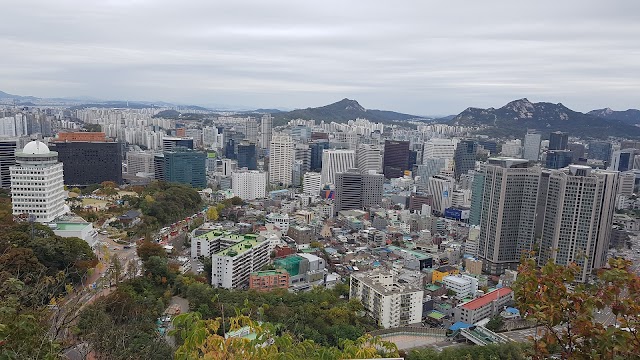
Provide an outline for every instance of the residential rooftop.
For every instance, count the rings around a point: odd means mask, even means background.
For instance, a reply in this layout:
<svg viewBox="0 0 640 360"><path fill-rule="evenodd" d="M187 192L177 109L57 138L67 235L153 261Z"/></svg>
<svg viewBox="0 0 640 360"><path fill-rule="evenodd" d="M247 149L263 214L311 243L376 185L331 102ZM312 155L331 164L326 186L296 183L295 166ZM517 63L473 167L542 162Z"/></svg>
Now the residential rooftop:
<svg viewBox="0 0 640 360"><path fill-rule="evenodd" d="M502 297L512 293L511 289L507 287L503 287L505 288L500 288L488 293L481 297L477 298L462 305L463 308L467 310L476 310Z"/></svg>
<svg viewBox="0 0 640 360"><path fill-rule="evenodd" d="M432 257L424 253L412 250L407 249L392 245L387 246L387 248L393 252L397 252L404 253L408 254L414 257L418 260L422 260L432 258Z"/></svg>
<svg viewBox="0 0 640 360"><path fill-rule="evenodd" d="M246 252L256 246L265 241L265 238L259 238L258 235L252 234L244 235L244 240L226 249L220 251L215 255L222 256L227 256L234 257L242 254Z"/></svg>

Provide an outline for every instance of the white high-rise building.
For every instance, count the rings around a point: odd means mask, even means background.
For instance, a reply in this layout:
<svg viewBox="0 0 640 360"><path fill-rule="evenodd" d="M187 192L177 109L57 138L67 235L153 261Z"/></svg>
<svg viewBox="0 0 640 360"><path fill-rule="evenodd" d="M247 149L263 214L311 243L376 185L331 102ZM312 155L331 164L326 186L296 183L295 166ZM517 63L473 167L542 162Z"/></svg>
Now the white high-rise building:
<svg viewBox="0 0 640 360"><path fill-rule="evenodd" d="M455 188L455 179L441 175L436 175L428 179L428 192L432 195L433 201L432 210L440 214L444 214L445 210L446 209L452 206L452 194Z"/></svg>
<svg viewBox="0 0 640 360"><path fill-rule="evenodd" d="M271 115L267 114L262 116L260 127L261 138L260 141L261 147L264 149L269 148L272 140L272 123L273 119Z"/></svg>
<svg viewBox="0 0 640 360"><path fill-rule="evenodd" d="M510 140L506 142L502 146L502 148L501 155L507 157L512 157L519 158L521 154L522 148L521 140L520 139L516 139L514 140Z"/></svg>
<svg viewBox="0 0 640 360"><path fill-rule="evenodd" d="M382 164L383 156L381 147L376 145L368 144L360 144L357 149L357 162L358 170L363 174L368 174L370 171L374 171L378 173L382 173Z"/></svg>
<svg viewBox="0 0 640 360"><path fill-rule="evenodd" d="M46 144L39 141L31 141L22 150L16 152L16 165L10 167L12 205L13 215L29 214L37 222L45 223L54 221L58 217L65 213L65 201L66 195L64 190L63 171L63 164L58 161L58 152L50 151Z"/></svg>
<svg viewBox="0 0 640 360"><path fill-rule="evenodd" d="M551 260L560 265L577 264L581 270L576 280L581 281L587 280L592 271L606 265L606 260L611 234L619 173L611 171L597 171L587 166L571 165L566 169L552 171L549 177L548 189L544 211L542 234L538 263L542 265Z"/></svg>
<svg viewBox="0 0 640 360"><path fill-rule="evenodd" d="M537 133L527 133L524 138L523 157L525 159L533 161L537 161L539 160L541 141L541 134Z"/></svg>
<svg viewBox="0 0 640 360"><path fill-rule="evenodd" d="M277 134L272 137L269 149L269 182L277 184L280 183L285 186L288 186L292 184L292 179L294 155L293 144L291 137L287 135Z"/></svg>
<svg viewBox="0 0 640 360"><path fill-rule="evenodd" d="M433 138L424 143L423 159L449 159L449 163L453 159L456 147L458 142L457 139L445 139Z"/></svg>
<svg viewBox="0 0 640 360"><path fill-rule="evenodd" d="M134 175L141 173L141 176L146 177L153 177L154 171L154 161L155 153L147 151L140 151L136 152L127 152L126 156L127 166L127 174Z"/></svg>
<svg viewBox="0 0 640 360"><path fill-rule="evenodd" d="M255 143L257 142L258 132L258 126L257 122L254 118L250 117L249 116L246 120L245 127L245 139L247 139L251 142Z"/></svg>
<svg viewBox="0 0 640 360"><path fill-rule="evenodd" d="M321 174L316 172L306 172L303 177L303 190L304 194L315 196L318 196L322 187L321 178Z"/></svg>
<svg viewBox="0 0 640 360"><path fill-rule="evenodd" d="M232 190L234 194L244 200L253 200L266 197L266 173L254 170L248 171L232 172Z"/></svg>
<svg viewBox="0 0 640 360"><path fill-rule="evenodd" d="M225 176L231 176L233 172L237 170L238 165L236 161L229 159L223 159L222 162L222 175Z"/></svg>
<svg viewBox="0 0 640 360"><path fill-rule="evenodd" d="M321 173L322 177L322 184L335 184L335 174L342 172L346 172L348 169L355 168L355 151L351 150L333 150L335 149L328 150L324 149L322 156L322 169Z"/></svg>
<svg viewBox="0 0 640 360"><path fill-rule="evenodd" d="M420 323L422 319L422 304L424 292L419 287L406 283L401 283L396 280L394 274L387 271L374 270L366 273L360 272L356 272L352 274L350 282L350 299L357 299L361 301L367 313L376 321L378 325L384 328L391 328Z"/></svg>
<svg viewBox="0 0 640 360"><path fill-rule="evenodd" d="M215 148L219 147L217 142L218 138L218 128L214 126L207 126L202 129L202 131L203 145L208 148Z"/></svg>

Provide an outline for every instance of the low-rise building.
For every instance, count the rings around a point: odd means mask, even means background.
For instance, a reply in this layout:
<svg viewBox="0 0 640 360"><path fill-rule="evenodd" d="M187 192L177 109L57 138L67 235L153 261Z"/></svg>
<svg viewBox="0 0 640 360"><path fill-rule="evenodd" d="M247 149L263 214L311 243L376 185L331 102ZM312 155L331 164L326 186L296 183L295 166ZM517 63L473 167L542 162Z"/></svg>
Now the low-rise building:
<svg viewBox="0 0 640 360"><path fill-rule="evenodd" d="M451 276L444 276L442 283L449 290L451 290L456 293L455 297L460 300L470 296L474 296L478 289L478 281L476 278L466 275L461 275Z"/></svg>
<svg viewBox="0 0 640 360"><path fill-rule="evenodd" d="M289 275L286 270L280 269L275 270L263 271L254 272L250 274L249 281L249 289L260 291L270 291L276 289L288 289L289 285Z"/></svg>
<svg viewBox="0 0 640 360"><path fill-rule="evenodd" d="M394 275L380 270L375 270L367 273L356 273L352 274L350 284L350 298L360 300L363 304L366 311L371 317L375 319L378 325L386 328L390 328L420 323L422 319L422 313L423 291L419 288L406 284L401 284L395 280Z"/></svg>
<svg viewBox="0 0 640 360"><path fill-rule="evenodd" d="M503 308L513 302L514 298L513 291L507 287L503 287L490 292L485 295L465 303L456 306L454 313L455 321L462 321L469 324L474 324L482 320L499 314L502 312Z"/></svg>
<svg viewBox="0 0 640 360"><path fill-rule="evenodd" d="M440 282L442 282L443 278L446 276L452 275L459 274L459 270L455 267L448 265L444 265L446 266L441 266L433 271L432 280L433 283Z"/></svg>

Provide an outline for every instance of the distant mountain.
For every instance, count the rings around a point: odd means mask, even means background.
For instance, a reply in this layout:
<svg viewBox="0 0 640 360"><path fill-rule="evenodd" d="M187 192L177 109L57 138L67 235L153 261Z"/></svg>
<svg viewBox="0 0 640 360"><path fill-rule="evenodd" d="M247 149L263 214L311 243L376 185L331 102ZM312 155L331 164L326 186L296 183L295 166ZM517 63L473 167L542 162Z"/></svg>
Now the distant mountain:
<svg viewBox="0 0 640 360"><path fill-rule="evenodd" d="M456 125L483 126L483 133L499 136L523 136L528 129L536 129L543 132L563 131L576 136L598 138L605 138L609 136L626 137L640 137L640 128L619 120L603 118L571 110L560 103L556 104L544 102L531 103L527 98L513 101L498 109L490 108L486 109L476 108L468 108L453 118L450 122Z"/></svg>
<svg viewBox="0 0 640 360"><path fill-rule="evenodd" d="M389 111L364 109L356 100L345 99L335 103L320 107L313 108L299 109L287 112L272 113L275 119L274 125L281 125L293 119L304 119L329 122L339 122L343 123L358 118L365 118L373 122L377 122L388 123L398 121L403 121L419 117L417 116Z"/></svg>
<svg viewBox="0 0 640 360"><path fill-rule="evenodd" d="M634 109L629 109L625 111L615 111L609 108L599 109L588 112L589 115L591 115L606 119L610 119L617 120L633 125L640 124L640 110Z"/></svg>

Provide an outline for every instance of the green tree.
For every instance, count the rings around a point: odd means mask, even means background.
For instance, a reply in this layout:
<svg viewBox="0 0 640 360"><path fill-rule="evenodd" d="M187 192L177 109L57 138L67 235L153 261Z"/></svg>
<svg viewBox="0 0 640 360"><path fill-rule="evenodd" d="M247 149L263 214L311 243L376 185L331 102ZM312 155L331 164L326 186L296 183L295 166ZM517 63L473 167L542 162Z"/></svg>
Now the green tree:
<svg viewBox="0 0 640 360"><path fill-rule="evenodd" d="M500 330L504 324L504 319L499 315L497 315L492 317L486 325L486 328L490 330L495 332Z"/></svg>
<svg viewBox="0 0 640 360"><path fill-rule="evenodd" d="M609 267L598 271L596 281L592 284L575 283L576 276L579 272L579 267L573 263L566 267L550 262L539 269L533 259L525 259L519 268L519 275L514 287L516 301L521 313L526 319L534 321L540 330L533 339L532 359L544 359L557 352L564 359L631 359L640 357L640 303L637 298L640 293L640 277L630 270L631 263L623 259L609 259ZM609 308L616 317L617 326L606 326L594 320L594 312Z"/></svg>
<svg viewBox="0 0 640 360"><path fill-rule="evenodd" d="M162 246L156 243L149 241L143 241L136 249L138 255L143 262L146 262L149 258L153 256L162 257L167 257L167 253Z"/></svg>
<svg viewBox="0 0 640 360"><path fill-rule="evenodd" d="M203 320L198 312L179 315L174 320L175 329L172 334L179 337L183 344L175 351L176 359L245 359L267 360L272 359L324 359L367 358L381 356L398 356L396 345L370 336L364 336L354 340L342 340L339 347L323 347L310 340L299 341L287 333L276 335L276 328L268 323L260 324L243 315L230 318L231 330L237 330L245 326L255 333L255 339L251 340L245 338L233 337L226 338L218 334L222 323L220 318L209 320Z"/></svg>

